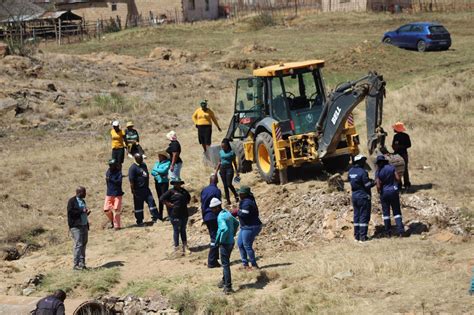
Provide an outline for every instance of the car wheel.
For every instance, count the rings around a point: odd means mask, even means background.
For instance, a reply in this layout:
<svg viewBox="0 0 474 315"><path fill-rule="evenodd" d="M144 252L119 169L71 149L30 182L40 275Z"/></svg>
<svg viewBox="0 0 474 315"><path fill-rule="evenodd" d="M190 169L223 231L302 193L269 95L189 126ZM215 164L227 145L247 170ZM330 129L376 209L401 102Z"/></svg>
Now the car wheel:
<svg viewBox="0 0 474 315"><path fill-rule="evenodd" d="M421 40L419 42L418 40L417 46L417 50L420 52L425 52L426 50L426 45L425 41Z"/></svg>
<svg viewBox="0 0 474 315"><path fill-rule="evenodd" d="M392 39L390 37L386 37L383 39L383 43L388 44L392 44Z"/></svg>

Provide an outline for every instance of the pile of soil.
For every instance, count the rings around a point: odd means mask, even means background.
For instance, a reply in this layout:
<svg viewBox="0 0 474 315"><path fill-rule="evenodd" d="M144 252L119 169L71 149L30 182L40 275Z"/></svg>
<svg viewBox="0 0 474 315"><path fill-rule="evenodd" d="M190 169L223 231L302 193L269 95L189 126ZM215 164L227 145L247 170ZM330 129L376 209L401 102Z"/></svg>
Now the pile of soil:
<svg viewBox="0 0 474 315"><path fill-rule="evenodd" d="M277 49L273 47L268 47L261 45L257 43L253 43L253 44L246 46L242 49L242 53L246 54L257 53L265 53L277 51Z"/></svg>
<svg viewBox="0 0 474 315"><path fill-rule="evenodd" d="M259 60L248 58L245 58L241 59L230 59L224 62L223 65L225 68L241 70L246 69L255 69L268 66L279 63L281 61L271 60Z"/></svg>
<svg viewBox="0 0 474 315"><path fill-rule="evenodd" d="M176 49L172 49L164 47L155 47L157 48L153 49L149 55L149 58L156 59L160 59L170 61L175 61L183 63L191 62L195 60L197 56L193 53Z"/></svg>
<svg viewBox="0 0 474 315"><path fill-rule="evenodd" d="M297 190L293 192L284 187L275 187L273 193L267 193L257 198L260 207L262 219L265 225L262 234L265 241L278 246L305 246L322 239L331 240L337 238L352 238L353 232L353 211L350 192L346 191L327 192L326 188L321 188L303 191ZM463 218L458 208L452 208L432 198L418 195L402 194L401 198L403 219L408 234L426 234L433 237L438 233L449 233L454 236L470 236L472 229L469 225L468 221ZM372 216L369 228L370 235L379 236L383 230L382 214L379 199L374 195L372 206Z"/></svg>

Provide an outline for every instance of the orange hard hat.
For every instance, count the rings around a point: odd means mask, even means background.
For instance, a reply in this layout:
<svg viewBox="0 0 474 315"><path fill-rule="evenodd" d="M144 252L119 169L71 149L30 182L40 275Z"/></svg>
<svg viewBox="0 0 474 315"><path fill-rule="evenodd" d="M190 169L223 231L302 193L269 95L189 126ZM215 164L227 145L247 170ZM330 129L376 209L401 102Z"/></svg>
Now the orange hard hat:
<svg viewBox="0 0 474 315"><path fill-rule="evenodd" d="M394 131L398 132L402 132L406 131L406 129L403 122L396 122L392 127Z"/></svg>

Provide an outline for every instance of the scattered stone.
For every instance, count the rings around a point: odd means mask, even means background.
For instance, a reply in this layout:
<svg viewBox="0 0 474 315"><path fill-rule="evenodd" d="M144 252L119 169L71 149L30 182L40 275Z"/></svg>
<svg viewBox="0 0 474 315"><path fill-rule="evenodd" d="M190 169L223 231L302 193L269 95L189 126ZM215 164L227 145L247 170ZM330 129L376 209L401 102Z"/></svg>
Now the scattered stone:
<svg viewBox="0 0 474 315"><path fill-rule="evenodd" d="M1 99L0 100L0 112L7 112L11 110L15 109L19 102L11 98L3 98Z"/></svg>
<svg viewBox="0 0 474 315"><path fill-rule="evenodd" d="M128 82L124 80L119 80L121 81L113 81L112 84L113 86L118 87L126 87L130 84Z"/></svg>
<svg viewBox="0 0 474 315"><path fill-rule="evenodd" d="M329 190L334 191L344 191L344 182L342 178L341 174L338 173L333 175L328 179L328 186Z"/></svg>
<svg viewBox="0 0 474 315"><path fill-rule="evenodd" d="M2 248L0 253L2 260L10 261L17 260L21 257L21 255L17 248L9 246L10 247L4 247Z"/></svg>
<svg viewBox="0 0 474 315"><path fill-rule="evenodd" d="M56 92L57 90L56 86L52 83L48 83L47 86L48 91Z"/></svg>
<svg viewBox="0 0 474 315"><path fill-rule="evenodd" d="M346 271L340 272L334 275L333 278L337 279L338 280L342 280L353 277L354 275L352 271L350 270Z"/></svg>
<svg viewBox="0 0 474 315"><path fill-rule="evenodd" d="M35 288L29 287L22 290L22 295L27 296L28 296L35 292L36 290Z"/></svg>

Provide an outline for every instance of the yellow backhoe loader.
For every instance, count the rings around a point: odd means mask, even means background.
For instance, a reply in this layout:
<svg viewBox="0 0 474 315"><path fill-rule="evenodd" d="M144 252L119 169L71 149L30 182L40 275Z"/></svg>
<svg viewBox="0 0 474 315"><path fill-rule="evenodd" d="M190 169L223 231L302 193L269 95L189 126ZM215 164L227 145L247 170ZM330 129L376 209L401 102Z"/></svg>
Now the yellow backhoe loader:
<svg viewBox="0 0 474 315"><path fill-rule="evenodd" d="M310 163L321 163L331 172L346 169L351 157L359 153L359 138L355 126L352 111L361 101L366 100L366 116L369 154L372 154L377 147L383 147L386 134L381 127L382 119L383 100L385 93L385 83L382 76L372 72L358 80L341 84L330 93L326 94L322 73L324 60L308 60L310 61L283 63L254 70L252 77L237 79L234 112L226 137L232 140L232 145L236 153L240 172L250 172L255 163L262 178L269 183L285 183L287 179L287 168L298 167ZM211 148L211 152L216 152L218 148Z"/></svg>

